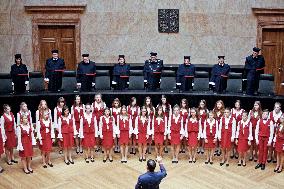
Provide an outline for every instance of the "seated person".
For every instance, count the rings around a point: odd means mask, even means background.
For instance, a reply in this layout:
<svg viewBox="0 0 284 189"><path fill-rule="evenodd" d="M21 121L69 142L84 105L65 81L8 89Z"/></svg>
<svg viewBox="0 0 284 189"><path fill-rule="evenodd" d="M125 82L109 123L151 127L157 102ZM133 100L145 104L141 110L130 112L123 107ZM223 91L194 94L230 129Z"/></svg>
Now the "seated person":
<svg viewBox="0 0 284 189"><path fill-rule="evenodd" d="M176 88L181 90L182 91L188 91L192 90L194 83L195 70L195 66L191 64L190 60L190 56L184 56L184 64L182 64L178 67L176 81Z"/></svg>
<svg viewBox="0 0 284 189"><path fill-rule="evenodd" d="M15 57L15 64L12 65L11 68L10 74L12 79L12 84L14 87L15 94L16 93L24 93L26 90L26 84L27 86L29 82L28 77L28 71L26 65L22 63L22 61L21 54L16 54Z"/></svg>
<svg viewBox="0 0 284 189"><path fill-rule="evenodd" d="M119 55L118 62L119 63L115 65L113 69L113 78L112 85L114 89L121 90L127 89L129 86L129 81L130 69L130 65L125 63L125 56L123 55Z"/></svg>

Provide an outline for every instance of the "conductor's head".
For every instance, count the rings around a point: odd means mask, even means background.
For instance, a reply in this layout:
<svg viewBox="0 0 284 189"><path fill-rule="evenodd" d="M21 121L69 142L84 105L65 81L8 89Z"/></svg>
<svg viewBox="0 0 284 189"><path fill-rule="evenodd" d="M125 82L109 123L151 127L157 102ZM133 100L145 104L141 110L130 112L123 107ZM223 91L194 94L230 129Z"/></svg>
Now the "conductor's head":
<svg viewBox="0 0 284 189"><path fill-rule="evenodd" d="M147 170L150 172L154 172L156 166L156 162L154 160L150 159L147 161Z"/></svg>

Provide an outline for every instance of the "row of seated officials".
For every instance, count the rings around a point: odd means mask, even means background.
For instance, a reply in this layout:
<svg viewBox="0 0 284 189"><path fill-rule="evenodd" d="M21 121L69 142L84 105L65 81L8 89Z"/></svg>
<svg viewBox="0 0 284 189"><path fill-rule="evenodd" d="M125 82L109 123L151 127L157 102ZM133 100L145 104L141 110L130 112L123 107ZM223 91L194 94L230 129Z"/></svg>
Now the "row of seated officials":
<svg viewBox="0 0 284 189"><path fill-rule="evenodd" d="M142 84L144 89L152 91L162 88L167 89L177 89L182 92L191 91L194 87L196 78L207 78L200 85L217 93L222 93L226 91L228 79L239 79L240 84L234 92L240 92L245 91L249 95L254 95L258 93L260 79L274 81L273 76L268 74L263 74L265 63L264 57L259 54L260 49L255 47L254 46L252 55L248 56L246 59L244 70L244 77L242 73L234 73L230 72L230 66L224 62L226 56L218 56L218 63L212 67L211 75L210 79L208 73L204 72L197 72L195 65L190 63L190 56L184 56L184 63L179 66L176 73L174 71L164 70L163 60L157 58L157 53L151 52L150 55L150 59L146 60L143 70L140 71L143 79L140 76L140 86ZM75 71L76 82L73 87L81 90L79 91L91 91L96 88L99 89L98 85L109 86L111 84L113 89L121 90L128 89L131 84L138 85L138 83L131 83L131 76L137 77L136 82L139 75L139 71L130 70L130 65L125 63L125 55L119 55L118 62L113 68L112 81L99 81L98 77L100 76L99 72L101 72L101 76L103 76L104 72L97 70L95 62L91 61L89 58L89 54L82 54L82 60L78 65L76 73ZM46 59L44 81L49 91L59 92L62 87L62 78L66 75L64 59L59 58L59 50L52 50L52 58ZM11 66L11 70L10 75L12 79L11 85L16 93L22 93L26 91L26 87L29 83L29 76L32 76L28 72L26 65L22 63L21 54L15 54L15 64ZM110 71L106 70L105 74L108 75ZM273 94L273 88L269 89ZM171 80L165 79L171 77ZM161 82L165 87L161 86Z"/></svg>

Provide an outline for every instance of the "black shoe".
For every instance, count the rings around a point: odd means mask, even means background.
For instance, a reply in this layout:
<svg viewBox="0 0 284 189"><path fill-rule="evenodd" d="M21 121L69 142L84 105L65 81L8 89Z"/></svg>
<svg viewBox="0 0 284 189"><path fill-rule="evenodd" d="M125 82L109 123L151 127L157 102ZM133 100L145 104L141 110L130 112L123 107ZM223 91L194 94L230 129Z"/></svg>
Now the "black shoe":
<svg viewBox="0 0 284 189"><path fill-rule="evenodd" d="M94 158L91 158L91 161L92 163L95 162Z"/></svg>
<svg viewBox="0 0 284 189"><path fill-rule="evenodd" d="M113 159L109 159L110 162L113 162Z"/></svg>
<svg viewBox="0 0 284 189"><path fill-rule="evenodd" d="M59 154L63 154L63 151L61 150L60 149Z"/></svg>
<svg viewBox="0 0 284 189"><path fill-rule="evenodd" d="M189 163L192 163L192 160L189 160Z"/></svg>
<svg viewBox="0 0 284 189"><path fill-rule="evenodd" d="M274 171L275 172L277 172L279 168L275 168Z"/></svg>
<svg viewBox="0 0 284 189"><path fill-rule="evenodd" d="M11 160L12 161L10 162L17 163L19 162L15 160Z"/></svg>
<svg viewBox="0 0 284 189"><path fill-rule="evenodd" d="M261 170L265 170L265 164L262 164Z"/></svg>
<svg viewBox="0 0 284 189"><path fill-rule="evenodd" d="M240 157L237 155L235 155L235 159L238 159Z"/></svg>
<svg viewBox="0 0 284 189"><path fill-rule="evenodd" d="M48 163L49 166L52 167L53 167L53 164L52 163Z"/></svg>
<svg viewBox="0 0 284 189"><path fill-rule="evenodd" d="M254 162L257 162L257 159L254 159Z"/></svg>
<svg viewBox="0 0 284 189"><path fill-rule="evenodd" d="M210 161L205 161L205 164L208 164L209 162Z"/></svg>
<svg viewBox="0 0 284 189"><path fill-rule="evenodd" d="M272 161L273 160L269 159L268 158L267 163L271 163Z"/></svg>
<svg viewBox="0 0 284 189"><path fill-rule="evenodd" d="M67 161L64 161L66 165L70 165L69 161L65 162Z"/></svg>
<svg viewBox="0 0 284 189"><path fill-rule="evenodd" d="M175 162L177 165L179 161L177 160Z"/></svg>
<svg viewBox="0 0 284 189"><path fill-rule="evenodd" d="M47 165L43 165L43 168L47 168Z"/></svg>
<svg viewBox="0 0 284 189"><path fill-rule="evenodd" d="M145 159L142 160L145 161L146 161L146 157Z"/></svg>
<svg viewBox="0 0 284 189"><path fill-rule="evenodd" d="M76 154L79 154L79 150L77 148L76 150Z"/></svg>
<svg viewBox="0 0 284 189"><path fill-rule="evenodd" d="M255 169L257 169L263 166L261 165L263 164L257 164L255 167Z"/></svg>
<svg viewBox="0 0 284 189"><path fill-rule="evenodd" d="M234 155L230 155L230 158L233 159L234 157Z"/></svg>
<svg viewBox="0 0 284 189"><path fill-rule="evenodd" d="M0 171L0 173L3 173L4 171L3 167Z"/></svg>
<svg viewBox="0 0 284 189"><path fill-rule="evenodd" d="M253 161L253 158L251 157L250 156L249 161Z"/></svg>
<svg viewBox="0 0 284 189"><path fill-rule="evenodd" d="M83 150L81 150L80 153L83 154Z"/></svg>
<svg viewBox="0 0 284 189"><path fill-rule="evenodd" d="M12 162L7 162L8 165L12 165Z"/></svg>
<svg viewBox="0 0 284 189"><path fill-rule="evenodd" d="M72 164L74 164L74 163L73 159L71 162L70 160L68 161Z"/></svg>
<svg viewBox="0 0 284 189"><path fill-rule="evenodd" d="M212 165L213 163L213 161L208 162Z"/></svg>
<svg viewBox="0 0 284 189"><path fill-rule="evenodd" d="M28 169L29 172L32 173L33 173L33 170Z"/></svg>
<svg viewBox="0 0 284 189"><path fill-rule="evenodd" d="M105 159L103 159L103 163L106 163L107 160Z"/></svg>
<svg viewBox="0 0 284 189"><path fill-rule="evenodd" d="M85 162L88 163L89 163L89 159L87 158L85 158Z"/></svg>
<svg viewBox="0 0 284 189"><path fill-rule="evenodd" d="M224 162L222 162L221 161L220 166L222 166L226 163Z"/></svg>
<svg viewBox="0 0 284 189"><path fill-rule="evenodd" d="M236 165L240 166L243 164L239 163Z"/></svg>
<svg viewBox="0 0 284 189"><path fill-rule="evenodd" d="M242 166L245 167L246 165L246 163L243 163Z"/></svg>
<svg viewBox="0 0 284 189"><path fill-rule="evenodd" d="M227 162L226 167L229 167L229 163L228 164Z"/></svg>
<svg viewBox="0 0 284 189"><path fill-rule="evenodd" d="M194 163L196 163L196 160L191 161Z"/></svg>
<svg viewBox="0 0 284 189"><path fill-rule="evenodd" d="M142 162L142 158L139 158L139 161Z"/></svg>
<svg viewBox="0 0 284 189"><path fill-rule="evenodd" d="M29 170L27 173L23 168L24 173L26 174L30 174Z"/></svg>
<svg viewBox="0 0 284 189"><path fill-rule="evenodd" d="M277 163L277 161L275 160L273 160L273 163Z"/></svg>
<svg viewBox="0 0 284 189"><path fill-rule="evenodd" d="M282 169L278 169L277 173L281 173L282 171Z"/></svg>

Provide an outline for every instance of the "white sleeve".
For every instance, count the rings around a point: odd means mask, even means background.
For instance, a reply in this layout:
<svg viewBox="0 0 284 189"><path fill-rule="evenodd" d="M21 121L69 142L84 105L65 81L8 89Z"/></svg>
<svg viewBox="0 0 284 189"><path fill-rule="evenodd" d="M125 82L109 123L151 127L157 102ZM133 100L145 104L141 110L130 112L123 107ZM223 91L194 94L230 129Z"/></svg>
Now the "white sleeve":
<svg viewBox="0 0 284 189"><path fill-rule="evenodd" d="M116 134L119 135L120 135L120 129L119 124L120 120L120 116L118 114L117 119L116 130Z"/></svg>
<svg viewBox="0 0 284 189"><path fill-rule="evenodd" d="M202 130L202 124L200 119L199 121L199 133L198 134L199 138L204 138Z"/></svg>
<svg viewBox="0 0 284 189"><path fill-rule="evenodd" d="M222 121L221 119L219 124L218 131L218 137L216 137L220 140L222 136L221 137L222 125Z"/></svg>
<svg viewBox="0 0 284 189"><path fill-rule="evenodd" d="M100 117L99 126L99 132L100 132L99 134L102 138L103 136L102 127L103 125L102 120L102 116Z"/></svg>
<svg viewBox="0 0 284 189"><path fill-rule="evenodd" d="M206 120L205 119L204 124L203 137L205 139L207 139L206 130L207 126L206 122L208 121Z"/></svg>
<svg viewBox="0 0 284 189"><path fill-rule="evenodd" d="M185 129L184 133L186 138L188 138L188 126L187 128L188 123L188 119L187 117L185 125Z"/></svg>
<svg viewBox="0 0 284 189"><path fill-rule="evenodd" d="M74 116L72 119L73 123L74 137L75 139L76 137L77 136L74 136L80 134L77 132Z"/></svg>
<svg viewBox="0 0 284 189"><path fill-rule="evenodd" d="M74 115L74 106L71 106L71 115Z"/></svg>
<svg viewBox="0 0 284 189"><path fill-rule="evenodd" d="M96 117L94 117L94 121L95 133L95 137L97 138L99 134L98 124L97 121Z"/></svg>
<svg viewBox="0 0 284 189"><path fill-rule="evenodd" d="M183 121L183 116L181 119L181 124L180 135L183 135L184 137L185 133L184 127L183 124L184 126Z"/></svg>
<svg viewBox="0 0 284 189"><path fill-rule="evenodd" d="M5 123L4 118L2 115L0 119L0 124L2 131L2 135L3 141L6 141L7 136L6 135L4 125Z"/></svg>
<svg viewBox="0 0 284 189"><path fill-rule="evenodd" d="M21 130L20 126L16 128L18 129L16 131L18 140L17 149L19 151L23 151L24 150L23 147L21 139Z"/></svg>
<svg viewBox="0 0 284 189"><path fill-rule="evenodd" d="M231 140L234 140L235 138L236 126L236 122L235 118L233 118L232 125L232 133Z"/></svg>
<svg viewBox="0 0 284 189"><path fill-rule="evenodd" d="M37 110L36 113L36 118L35 122L38 128L39 120L39 110Z"/></svg>
<svg viewBox="0 0 284 189"><path fill-rule="evenodd" d="M171 117L173 116L170 116L168 120L169 120L168 123L168 130L167 134L169 134L170 136L171 132Z"/></svg>
<svg viewBox="0 0 284 189"><path fill-rule="evenodd" d="M58 124L59 121L57 115L57 108L55 108L54 111L54 125L57 130L59 126L58 127L59 122Z"/></svg>
<svg viewBox="0 0 284 189"><path fill-rule="evenodd" d="M137 116L135 120L135 125L134 134L137 135L138 133L138 122L139 116Z"/></svg>
<svg viewBox="0 0 284 189"><path fill-rule="evenodd" d="M215 126L216 130L214 139L218 139L219 129L218 125L218 121L215 120Z"/></svg>
<svg viewBox="0 0 284 189"><path fill-rule="evenodd" d="M29 114L30 116L29 117L31 125L33 123L31 111L29 109Z"/></svg>
<svg viewBox="0 0 284 189"><path fill-rule="evenodd" d="M149 116L148 120L147 131L147 135L151 135L152 134L151 131L151 127L150 122L151 124L151 118Z"/></svg>
<svg viewBox="0 0 284 189"><path fill-rule="evenodd" d="M16 122L14 117L14 131L16 131L17 127Z"/></svg>
<svg viewBox="0 0 284 189"><path fill-rule="evenodd" d="M113 134L113 138L115 138L119 130L115 125L115 118L113 117L109 118L114 120L113 121L112 124L113 122L113 131L114 129Z"/></svg>
<svg viewBox="0 0 284 189"><path fill-rule="evenodd" d="M83 118L80 118L80 124L79 133L78 137L80 138L84 138L83 131Z"/></svg>
<svg viewBox="0 0 284 189"><path fill-rule="evenodd" d="M251 141L253 140L252 129L252 125L250 121L249 123L249 135L248 140Z"/></svg>
<svg viewBox="0 0 284 189"><path fill-rule="evenodd" d="M273 121L270 121L270 134L268 143L271 144L273 139L274 131L274 126Z"/></svg>
<svg viewBox="0 0 284 189"><path fill-rule="evenodd" d="M239 137L239 135L241 122L240 120L238 123L236 132L235 137L237 140Z"/></svg>
<svg viewBox="0 0 284 189"><path fill-rule="evenodd" d="M32 135L31 133L32 137L31 135L32 139L32 145L36 145L36 141L34 133L34 126L33 128L32 123L29 124L31 124L30 127L32 131Z"/></svg>
<svg viewBox="0 0 284 189"><path fill-rule="evenodd" d="M60 118L58 121L58 127L57 125L58 132L58 136L56 137L61 138L62 138L61 128L62 124L62 122Z"/></svg>
<svg viewBox="0 0 284 189"><path fill-rule="evenodd" d="M38 124L36 124L36 129L37 139L41 140L42 138L40 130L41 126L40 123ZM51 130L52 130L52 129L51 128Z"/></svg>
<svg viewBox="0 0 284 189"><path fill-rule="evenodd" d="M166 137L168 129L167 128L167 119L166 115L164 119L165 123L165 129L164 134Z"/></svg>
<svg viewBox="0 0 284 189"><path fill-rule="evenodd" d="M259 133L259 128L260 120L258 120L256 125L255 134L255 138L257 144L259 141L258 135Z"/></svg>
<svg viewBox="0 0 284 189"><path fill-rule="evenodd" d="M155 117L154 115L153 117L152 123L152 127L151 132L153 138L154 136L155 128L155 124L154 123L156 118Z"/></svg>
<svg viewBox="0 0 284 189"><path fill-rule="evenodd" d="M129 116L129 135L133 134L132 120L131 116Z"/></svg>
<svg viewBox="0 0 284 189"><path fill-rule="evenodd" d="M19 125L20 125L20 113L18 112L17 114L17 118L16 121L17 119L16 124Z"/></svg>

